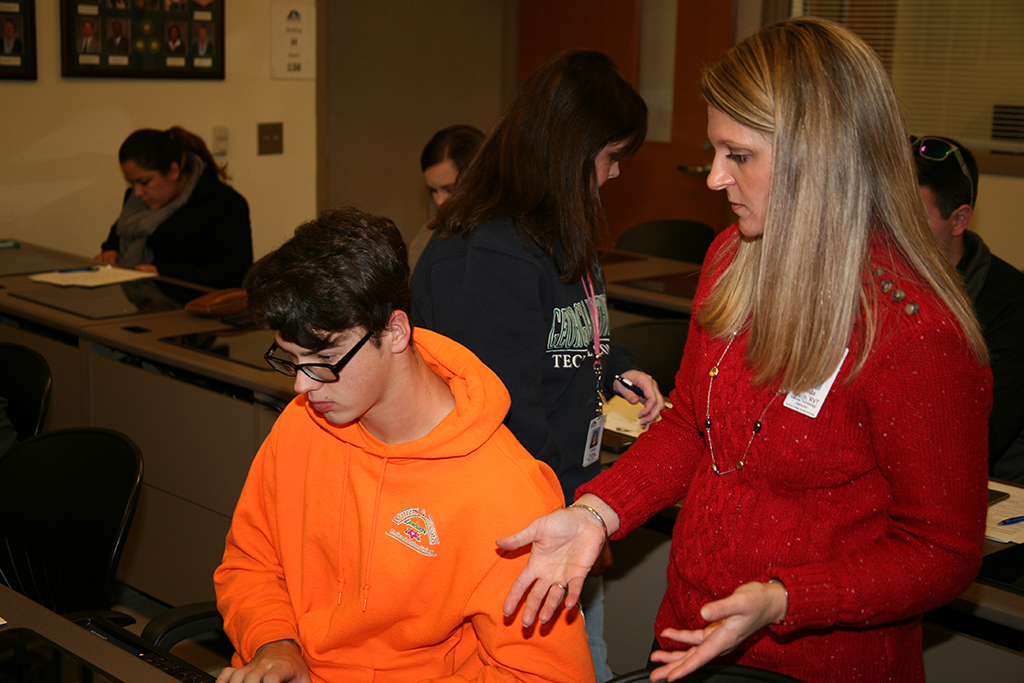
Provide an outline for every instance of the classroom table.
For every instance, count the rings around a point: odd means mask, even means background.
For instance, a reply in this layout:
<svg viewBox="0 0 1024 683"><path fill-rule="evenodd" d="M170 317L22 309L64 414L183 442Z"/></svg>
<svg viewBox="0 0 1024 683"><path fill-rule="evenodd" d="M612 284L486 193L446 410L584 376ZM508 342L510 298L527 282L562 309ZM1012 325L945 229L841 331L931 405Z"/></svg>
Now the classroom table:
<svg viewBox="0 0 1024 683"><path fill-rule="evenodd" d="M702 264L684 262L648 255L613 250L602 254L601 259L609 305L627 308L636 307L654 317L672 317L689 316Z"/></svg>
<svg viewBox="0 0 1024 683"><path fill-rule="evenodd" d="M79 680L91 680L97 683L170 683L177 680L151 665L93 634L80 626L47 609L5 586L0 583L0 618L6 621L0 628L0 634L17 629L29 629L68 651L74 656L92 665L106 676L106 680L98 677L69 678L71 672L66 669L60 672L62 681ZM9 664L14 648L4 649L0 645L0 668ZM36 651L37 665L44 663L47 659L45 654ZM37 670L34 680L47 681L54 680L42 677Z"/></svg>
<svg viewBox="0 0 1024 683"><path fill-rule="evenodd" d="M113 285L97 289L63 288L31 281L31 273L91 264L91 260L24 243L17 249L0 249L0 300L0 341L24 344L42 353L52 368L53 386L46 430L79 426L99 426L121 431L140 444L144 461L143 490L118 571L118 579L172 606L213 599L212 574L221 558L230 518L252 459L285 404L294 396L291 379L273 371L261 359L273 336L268 331L230 325L217 319L196 316L181 309L186 300L210 290L166 278L141 281L145 287ZM121 291L150 290L153 286L182 295L176 306L123 306Z"/></svg>

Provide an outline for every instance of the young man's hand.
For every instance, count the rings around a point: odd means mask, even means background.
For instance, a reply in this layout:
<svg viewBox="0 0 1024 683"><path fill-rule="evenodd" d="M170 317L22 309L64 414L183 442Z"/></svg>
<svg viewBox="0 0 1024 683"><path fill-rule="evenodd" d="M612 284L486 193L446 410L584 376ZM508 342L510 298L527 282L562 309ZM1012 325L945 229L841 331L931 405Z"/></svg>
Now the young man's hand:
<svg viewBox="0 0 1024 683"><path fill-rule="evenodd" d="M226 667L217 678L217 683L312 683L306 664L296 643L290 639L268 643L260 647L249 664L240 668Z"/></svg>

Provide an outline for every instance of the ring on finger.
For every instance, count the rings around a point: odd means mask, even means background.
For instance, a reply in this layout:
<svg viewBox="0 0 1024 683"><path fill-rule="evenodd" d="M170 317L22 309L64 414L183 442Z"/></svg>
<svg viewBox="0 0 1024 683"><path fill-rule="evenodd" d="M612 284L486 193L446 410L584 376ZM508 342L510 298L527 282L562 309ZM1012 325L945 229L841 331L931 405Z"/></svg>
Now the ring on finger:
<svg viewBox="0 0 1024 683"><path fill-rule="evenodd" d="M552 584L562 589L565 592L567 592L567 586L563 584L559 583Z"/></svg>

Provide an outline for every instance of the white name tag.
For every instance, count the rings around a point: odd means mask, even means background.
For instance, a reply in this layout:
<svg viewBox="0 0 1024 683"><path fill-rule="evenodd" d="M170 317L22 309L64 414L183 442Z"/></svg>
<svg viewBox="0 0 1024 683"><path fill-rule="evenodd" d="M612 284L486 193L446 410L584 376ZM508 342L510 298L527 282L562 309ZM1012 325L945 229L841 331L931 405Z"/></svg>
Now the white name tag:
<svg viewBox="0 0 1024 683"><path fill-rule="evenodd" d="M583 462L583 468L597 462L600 458L601 441L607 416L603 414L592 419L588 430L587 445L584 453Z"/></svg>
<svg viewBox="0 0 1024 683"><path fill-rule="evenodd" d="M847 348L835 370L829 378L821 385L799 395L794 395L791 391L787 396L784 402L784 406L812 418L816 418L848 354L849 349Z"/></svg>

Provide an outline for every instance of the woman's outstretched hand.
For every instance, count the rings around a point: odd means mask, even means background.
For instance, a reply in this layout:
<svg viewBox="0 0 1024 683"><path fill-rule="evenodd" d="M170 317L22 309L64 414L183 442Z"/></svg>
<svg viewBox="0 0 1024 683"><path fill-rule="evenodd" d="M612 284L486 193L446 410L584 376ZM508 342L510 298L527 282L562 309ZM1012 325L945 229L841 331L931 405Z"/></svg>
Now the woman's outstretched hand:
<svg viewBox="0 0 1024 683"><path fill-rule="evenodd" d="M606 542L606 531L595 515L585 508L568 508L555 511L533 521L522 531L497 541L497 545L504 550L513 550L532 544L529 561L510 589L503 606L505 616L513 614L526 595L522 618L523 624L528 627L537 619L542 623L549 622L562 602L568 610L576 605L586 577ZM598 511L608 528L608 533L614 533L618 528L618 518L612 510L595 496L587 494L580 498L579 503L589 505Z"/></svg>
<svg viewBox="0 0 1024 683"><path fill-rule="evenodd" d="M784 620L788 605L786 591L780 582L767 583L752 582L740 586L729 597L708 603L701 609L701 615L709 624L702 629L690 630L665 629L660 636L692 646L687 650L659 651L652 653L651 660L665 664L652 671L651 681L677 680L695 671L722 654L730 652L763 627Z"/></svg>

